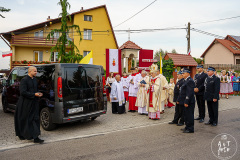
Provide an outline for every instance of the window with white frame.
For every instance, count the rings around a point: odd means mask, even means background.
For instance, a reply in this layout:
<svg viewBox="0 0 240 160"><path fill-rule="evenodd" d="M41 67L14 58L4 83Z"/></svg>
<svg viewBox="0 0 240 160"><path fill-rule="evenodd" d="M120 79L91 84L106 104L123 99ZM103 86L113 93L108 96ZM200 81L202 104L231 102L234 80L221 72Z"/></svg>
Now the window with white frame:
<svg viewBox="0 0 240 160"><path fill-rule="evenodd" d="M57 62L58 60L58 52L51 52L51 62Z"/></svg>
<svg viewBox="0 0 240 160"><path fill-rule="evenodd" d="M84 57L90 53L90 51L83 51L83 57Z"/></svg>
<svg viewBox="0 0 240 160"><path fill-rule="evenodd" d="M84 29L84 39L87 40L92 40L92 30L90 29Z"/></svg>
<svg viewBox="0 0 240 160"><path fill-rule="evenodd" d="M84 21L92 21L92 16L90 15L84 15Z"/></svg>
<svg viewBox="0 0 240 160"><path fill-rule="evenodd" d="M52 39L54 36L54 39L58 39L60 37L60 33L58 32L54 32L53 37L52 35Z"/></svg>

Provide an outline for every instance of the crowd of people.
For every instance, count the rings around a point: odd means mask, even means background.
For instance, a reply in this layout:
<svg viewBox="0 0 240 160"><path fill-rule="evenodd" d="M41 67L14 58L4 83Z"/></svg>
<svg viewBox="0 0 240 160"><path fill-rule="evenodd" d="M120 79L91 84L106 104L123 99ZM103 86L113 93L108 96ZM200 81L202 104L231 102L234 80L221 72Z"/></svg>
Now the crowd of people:
<svg viewBox="0 0 240 160"><path fill-rule="evenodd" d="M177 74L177 79L175 85L173 77L168 84L165 76L162 75L156 65L152 64L150 72L143 70L139 73L137 68L131 68L131 73L128 77L125 72L121 78L120 75L113 76L112 72L107 79L107 84L110 96L110 100L112 103L112 114L119 114L126 113L125 108L125 103L129 102L128 112L137 112L141 115L146 115L149 119L156 120L160 119L162 113L164 114L165 107L171 107L175 106L175 112L173 120L168 124L175 124L178 126L186 126L181 130L185 133L194 133L194 120L198 120L200 124L203 123L205 118L205 101L207 105L209 116L209 121L204 124L208 125L217 126L218 122L218 101L221 95L225 94L227 98L233 91L237 95L240 88L239 78L238 73L235 73L231 70L227 72L224 69L219 75L214 67L209 67L205 73L202 65L197 66L197 73L192 80L190 76L190 70L186 68L181 69ZM199 116L194 119L195 101L196 100L198 108Z"/></svg>

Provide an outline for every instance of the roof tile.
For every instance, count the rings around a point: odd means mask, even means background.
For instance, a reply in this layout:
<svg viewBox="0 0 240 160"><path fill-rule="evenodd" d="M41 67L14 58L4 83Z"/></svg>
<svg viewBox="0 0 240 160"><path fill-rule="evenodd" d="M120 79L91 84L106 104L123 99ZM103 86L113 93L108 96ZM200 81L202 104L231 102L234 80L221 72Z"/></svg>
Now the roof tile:
<svg viewBox="0 0 240 160"><path fill-rule="evenodd" d="M142 48L138 46L138 45L131 41L128 41L124 43L120 48L121 49L138 49L138 50L142 49Z"/></svg>
<svg viewBox="0 0 240 160"><path fill-rule="evenodd" d="M164 56L168 55L168 57L172 59L175 66L197 66L197 62L195 61L191 55L183 54L172 53L168 53Z"/></svg>

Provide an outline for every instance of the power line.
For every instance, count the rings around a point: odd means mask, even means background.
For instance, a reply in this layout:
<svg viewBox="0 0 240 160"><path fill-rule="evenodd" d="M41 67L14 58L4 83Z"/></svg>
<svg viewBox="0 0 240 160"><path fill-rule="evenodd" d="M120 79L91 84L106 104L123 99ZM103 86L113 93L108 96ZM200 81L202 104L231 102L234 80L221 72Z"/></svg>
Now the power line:
<svg viewBox="0 0 240 160"><path fill-rule="evenodd" d="M199 29L191 28L192 32L193 31L207 35L212 36L223 39L225 37L217 35L212 33L200 30Z"/></svg>
<svg viewBox="0 0 240 160"><path fill-rule="evenodd" d="M200 22L196 23L192 23L192 25L199 24L208 23L220 21L227 20L231 19L240 18L240 16L236 16L232 17L226 18L214 20Z"/></svg>
<svg viewBox="0 0 240 160"><path fill-rule="evenodd" d="M131 19L137 15L150 6L158 0L155 0L141 10L129 18L119 24L115 26L114 27L114 28L119 26Z"/></svg>

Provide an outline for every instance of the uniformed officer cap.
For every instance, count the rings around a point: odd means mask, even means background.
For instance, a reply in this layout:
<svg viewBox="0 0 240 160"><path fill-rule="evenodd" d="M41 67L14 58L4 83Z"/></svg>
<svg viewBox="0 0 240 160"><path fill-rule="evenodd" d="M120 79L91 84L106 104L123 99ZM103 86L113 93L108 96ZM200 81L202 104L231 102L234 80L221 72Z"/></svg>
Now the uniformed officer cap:
<svg viewBox="0 0 240 160"><path fill-rule="evenodd" d="M207 71L216 71L214 67L209 67Z"/></svg>
<svg viewBox="0 0 240 160"><path fill-rule="evenodd" d="M182 72L183 73L190 73L190 70L188 68L184 68Z"/></svg>
<svg viewBox="0 0 240 160"><path fill-rule="evenodd" d="M197 69L199 68L203 68L203 65L199 65L198 64Z"/></svg>
<svg viewBox="0 0 240 160"><path fill-rule="evenodd" d="M178 75L182 74L182 71L181 70L176 74L180 74Z"/></svg>

